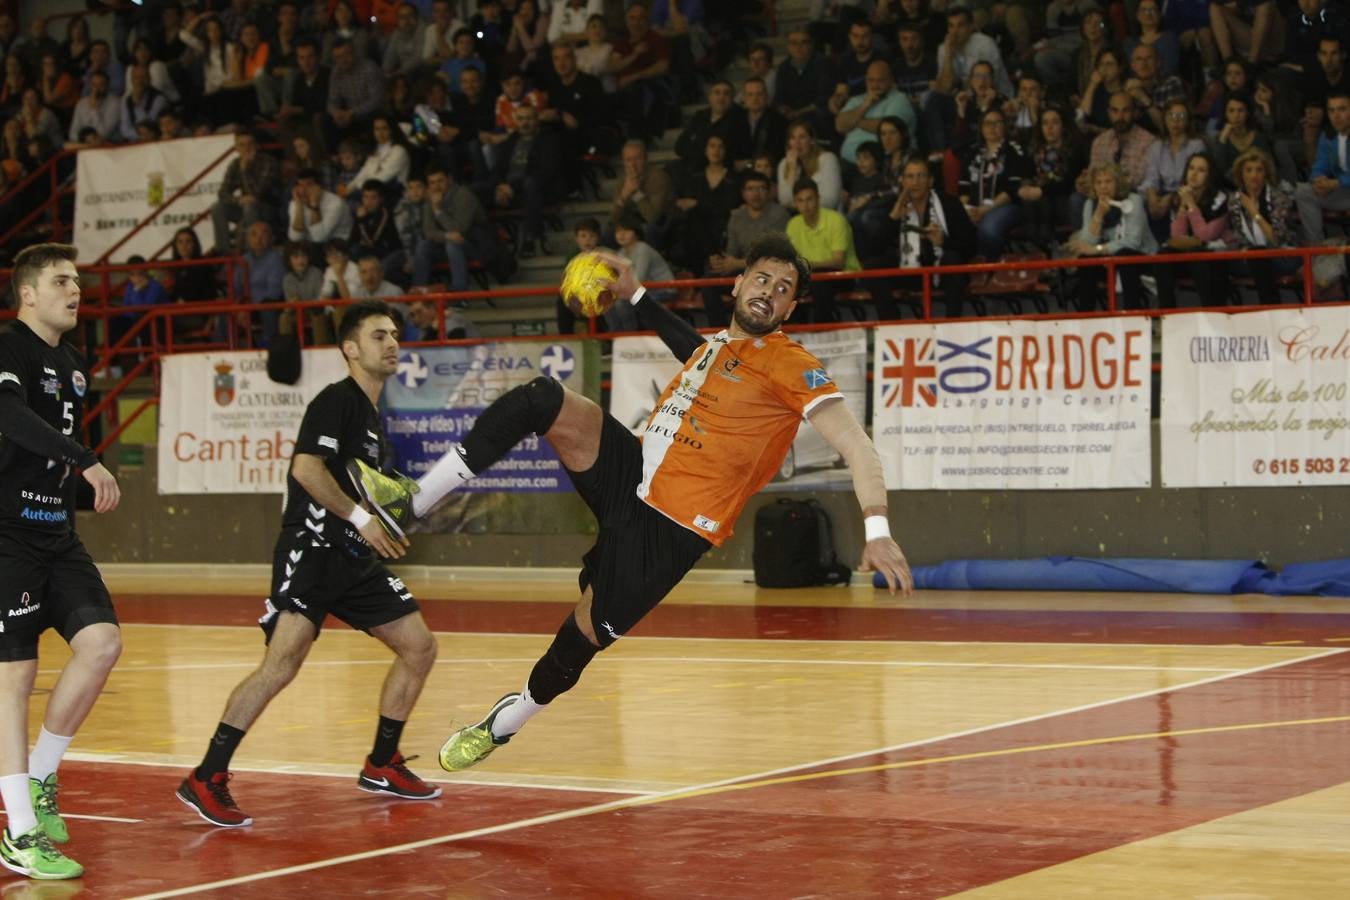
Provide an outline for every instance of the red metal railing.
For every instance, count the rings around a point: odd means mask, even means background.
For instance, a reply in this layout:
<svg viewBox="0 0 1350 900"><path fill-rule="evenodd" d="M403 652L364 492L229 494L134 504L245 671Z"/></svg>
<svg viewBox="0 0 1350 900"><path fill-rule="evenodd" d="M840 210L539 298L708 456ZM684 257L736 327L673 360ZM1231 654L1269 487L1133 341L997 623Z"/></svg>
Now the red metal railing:
<svg viewBox="0 0 1350 900"><path fill-rule="evenodd" d="M0 235L0 246L6 245L46 212L52 211L52 239L59 241L65 235L66 225L61 221L59 206L61 200L66 194L62 192L60 184L59 163L75 155L77 151L62 150L46 161L0 197L0 203L7 204L22 196L25 191L44 178L50 179L50 187L46 199L32 208Z"/></svg>
<svg viewBox="0 0 1350 900"><path fill-rule="evenodd" d="M142 375L150 373L157 392L161 357L177 352L213 349L245 349L253 346L253 328L236 328L232 322L220 330L221 340L175 345L173 321L183 316L206 316L291 310L296 311L298 343L305 346L305 328L301 326L304 310L348 305L350 300L239 302L233 295L234 267L246 264L242 257L226 257L217 259L88 267L82 271L98 275L99 290L94 303L85 305L85 317L105 322L133 312L137 319L118 340L109 345L104 338L93 355L91 374L101 375L120 362L134 361L85 415L86 426L114 408L115 401ZM1089 266L1106 268L1107 309L1089 312L999 314L999 318L1073 318L1124 315L1158 316L1202 310L1233 312L1232 307L1124 310L1116 309L1115 272L1119 266L1298 257L1302 259L1302 306L1313 304L1312 257L1346 253L1341 247L1309 247L1261 251L1224 251L1143 256L999 262L972 265L819 273L812 278L821 281L881 281L895 277L921 277L922 319L932 320L933 276L942 274L1061 269ZM179 268L202 265L225 266L230 295L221 300L127 309L111 305L111 275L138 269ZM387 299L398 306L422 299L437 307L437 340L408 342L409 346L479 343L500 338L445 339L446 306L478 299L518 299L557 296L557 285L535 285L484 290L411 294ZM734 278L722 277L647 283L648 288L691 288L732 285ZM105 449L134 420L157 401L153 397L142 402L125 420L110 422L114 427L98 446ZM875 323L834 323L790 326L792 331L814 331L863 326L870 327ZM619 334L601 331L599 321L590 319L588 337L613 338ZM558 340L557 334L511 336L513 341ZM1243 312L1277 307L1242 307Z"/></svg>

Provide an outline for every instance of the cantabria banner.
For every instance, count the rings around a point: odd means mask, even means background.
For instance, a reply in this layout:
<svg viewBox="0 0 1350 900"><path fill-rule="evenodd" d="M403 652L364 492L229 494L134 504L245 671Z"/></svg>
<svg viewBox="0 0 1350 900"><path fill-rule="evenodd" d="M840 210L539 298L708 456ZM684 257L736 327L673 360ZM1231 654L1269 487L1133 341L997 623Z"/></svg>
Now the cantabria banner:
<svg viewBox="0 0 1350 900"><path fill-rule="evenodd" d="M1282 309L1233 315L1202 313L1168 316L1163 323L1163 378L1161 436L1163 485L1170 487L1315 485L1350 484L1350 401L1346 385L1350 380L1350 307Z"/></svg>
<svg viewBox="0 0 1350 900"><path fill-rule="evenodd" d="M610 413L636 433L641 435L657 399L682 366L658 337L619 337L614 341ZM832 331L794 334L793 339L798 341L819 359L839 388L859 422L865 422L867 357L866 331L860 327ZM770 489L850 489L851 482L838 453L804 420L791 449Z"/></svg>
<svg viewBox="0 0 1350 900"><path fill-rule="evenodd" d="M233 135L216 135L79 151L77 165L74 240L83 263L93 263L233 145ZM118 263L137 253L147 258L169 243L175 231L193 221L214 203L232 154L211 168L206 175L114 253L111 262ZM203 248L212 246L209 218L196 228Z"/></svg>
<svg viewBox="0 0 1350 900"><path fill-rule="evenodd" d="M1151 337L1147 320L1121 317L1073 320L1005 321L888 326L877 329L873 360L873 434L890 489L1058 489L1141 487L1150 485Z"/></svg>
<svg viewBox="0 0 1350 900"><path fill-rule="evenodd" d="M385 429L394 448L397 468L413 477L419 477L456 442L461 441L486 407L510 389L544 374L580 391L584 373L580 341L551 342L507 342L437 348L408 349L401 351L398 374L385 385ZM560 460L545 440L530 434L500 461L465 484L461 492L570 492L572 485Z"/></svg>
<svg viewBox="0 0 1350 900"><path fill-rule="evenodd" d="M266 351L243 351L168 355L163 361L158 450L158 489L161 494L198 493L283 493L295 439L307 404L326 386L347 376L347 368L335 347L304 350L301 381L293 386L275 383L266 374Z"/></svg>

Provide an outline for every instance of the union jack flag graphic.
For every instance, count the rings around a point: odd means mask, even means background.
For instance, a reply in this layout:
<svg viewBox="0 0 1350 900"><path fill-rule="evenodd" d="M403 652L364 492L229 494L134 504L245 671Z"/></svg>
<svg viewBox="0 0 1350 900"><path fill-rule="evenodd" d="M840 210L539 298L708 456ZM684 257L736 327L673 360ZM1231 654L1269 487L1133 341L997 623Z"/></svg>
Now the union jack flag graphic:
<svg viewBox="0 0 1350 900"><path fill-rule="evenodd" d="M884 342L882 366L883 388L883 397L886 408L898 405L905 407L920 405L935 406L937 395L937 367L935 363L935 347L933 338L906 338L899 342L890 338Z"/></svg>

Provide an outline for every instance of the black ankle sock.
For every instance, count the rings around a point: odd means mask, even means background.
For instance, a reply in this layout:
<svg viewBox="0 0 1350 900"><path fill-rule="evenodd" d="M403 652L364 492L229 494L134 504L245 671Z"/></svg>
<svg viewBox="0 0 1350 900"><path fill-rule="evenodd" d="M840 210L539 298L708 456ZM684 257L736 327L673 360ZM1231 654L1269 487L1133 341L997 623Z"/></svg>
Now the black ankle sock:
<svg viewBox="0 0 1350 900"><path fill-rule="evenodd" d="M221 722L209 744L207 752L201 764L195 771L196 778L206 781L214 774L227 771L233 755L247 732Z"/></svg>
<svg viewBox="0 0 1350 900"><path fill-rule="evenodd" d="M387 766L397 752L398 746L405 723L388 717L380 716L373 750L370 755L371 763L377 767Z"/></svg>

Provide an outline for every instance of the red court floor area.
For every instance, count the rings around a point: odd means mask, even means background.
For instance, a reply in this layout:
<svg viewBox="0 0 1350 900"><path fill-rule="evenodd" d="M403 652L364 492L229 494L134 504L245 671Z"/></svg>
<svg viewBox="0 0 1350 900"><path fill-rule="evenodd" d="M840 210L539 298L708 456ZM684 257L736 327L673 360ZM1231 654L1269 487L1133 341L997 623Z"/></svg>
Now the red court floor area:
<svg viewBox="0 0 1350 900"><path fill-rule="evenodd" d="M76 884L36 885L7 874L0 878L0 897L128 897L193 895L236 898L327 897L905 897L943 897L1350 781L1350 654L1328 654L1138 698L858 757L686 792L648 795L450 783L439 800L414 804L361 793L349 777L238 772L235 794L257 823L247 829L212 829L174 798L178 767L68 761L62 768L64 810L97 819L72 818L72 852L89 870ZM1350 615L1003 611L673 605L660 608L638 633L653 636L834 640L1255 644L1290 639L1313 645L1350 635ZM551 632L565 604L446 601L425 604L433 630ZM171 597L123 596L118 607L126 623L247 624L257 616L253 598L211 597L209 603ZM849 721L801 721L801 729L849 729ZM763 737L747 729L743 752L753 755ZM422 759L419 772L439 775L432 760ZM700 740L675 728L674 740Z"/></svg>

